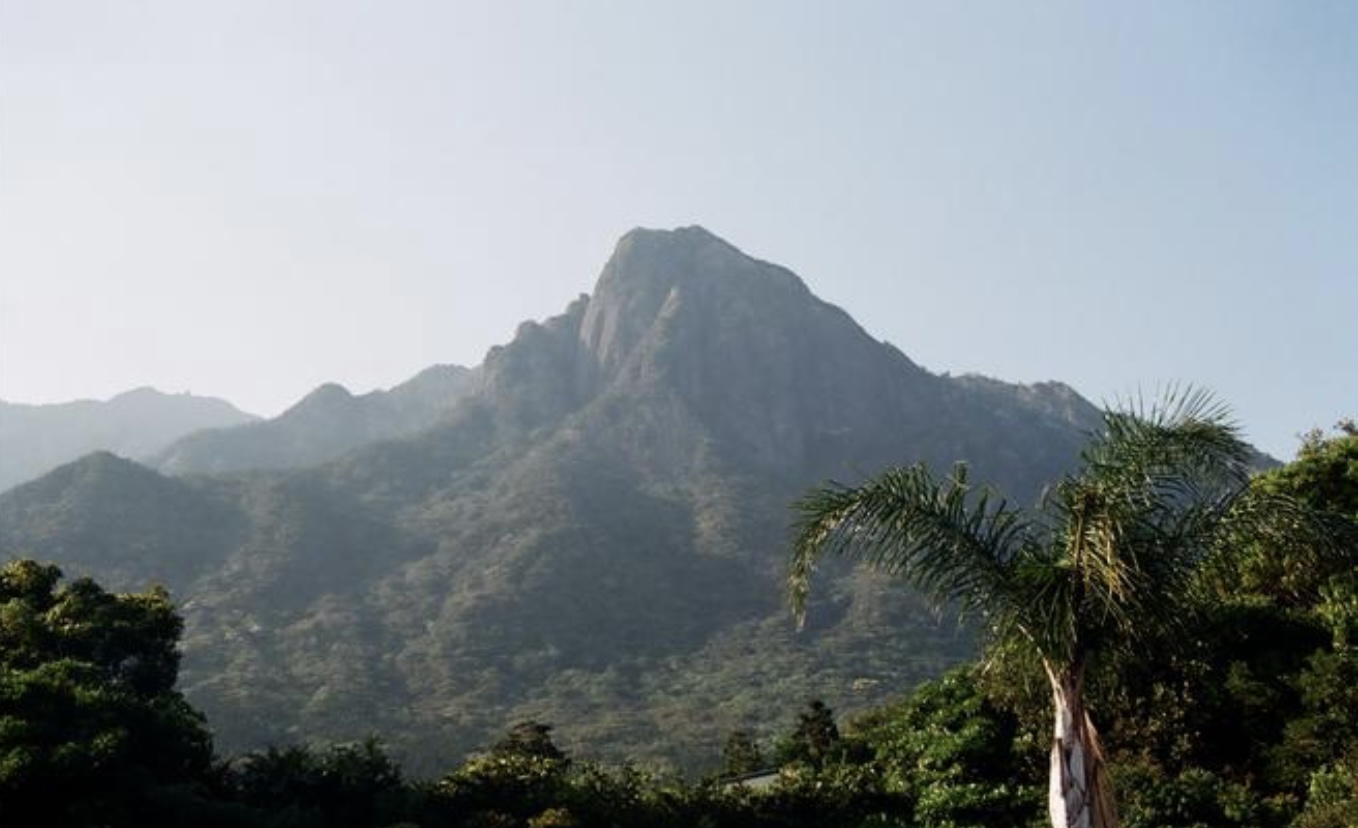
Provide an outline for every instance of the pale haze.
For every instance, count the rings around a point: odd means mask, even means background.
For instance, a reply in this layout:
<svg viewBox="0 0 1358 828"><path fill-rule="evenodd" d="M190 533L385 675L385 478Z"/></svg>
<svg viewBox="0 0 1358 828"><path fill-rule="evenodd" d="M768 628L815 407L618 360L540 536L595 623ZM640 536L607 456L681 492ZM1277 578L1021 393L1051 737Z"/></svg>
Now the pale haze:
<svg viewBox="0 0 1358 828"><path fill-rule="evenodd" d="M551 316L591 286L617 238L632 227L704 226L752 255L790 267L818 294L934 372L981 373L1012 381L1064 380L1097 404L1178 381L1209 387L1232 406L1251 440L1280 459L1293 455L1300 432L1358 414L1358 2L1072 4L852 2L86 2L0 0L0 399L33 403L103 397L141 385L222 397L255 414L274 415L324 381L359 392L395 384L433 363L477 364L523 320Z"/></svg>

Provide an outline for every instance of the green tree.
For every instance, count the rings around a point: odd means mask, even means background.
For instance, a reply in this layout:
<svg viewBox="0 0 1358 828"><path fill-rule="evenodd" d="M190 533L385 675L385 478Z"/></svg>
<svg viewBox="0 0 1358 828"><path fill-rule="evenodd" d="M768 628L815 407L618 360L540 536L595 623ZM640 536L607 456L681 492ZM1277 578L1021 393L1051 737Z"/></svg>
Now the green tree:
<svg viewBox="0 0 1358 828"><path fill-rule="evenodd" d="M568 789L568 772L571 761L550 739L551 726L530 719L517 724L484 755L471 760L438 782L437 795L452 813L471 815L470 824L492 824L519 825L531 817L558 806Z"/></svg>
<svg viewBox="0 0 1358 828"><path fill-rule="evenodd" d="M1250 486L1261 495L1274 495L1297 499L1326 519L1329 535L1338 542L1323 545L1278 543L1269 537L1247 539L1242 546L1244 553L1228 584L1236 594L1253 595L1283 607L1319 611L1331 625L1337 637L1346 638L1358 623L1358 573L1358 426L1348 419L1339 423L1335 434L1328 436L1317 429L1307 434L1294 461L1255 477Z"/></svg>
<svg viewBox="0 0 1358 828"><path fill-rule="evenodd" d="M744 729L738 729L731 732L722 751L723 767L723 775L737 777L763 770L763 757L758 745L751 732Z"/></svg>
<svg viewBox="0 0 1358 828"><path fill-rule="evenodd" d="M909 824L925 828L992 828L1030 825L1039 812L1041 797L1036 785L1021 785L1014 781L1023 777L1016 742L1018 731L1017 717L996 707L977 684L973 667L957 668L935 681L926 682L901 701L855 720L849 738L866 746L879 778L889 792L902 794L909 805Z"/></svg>
<svg viewBox="0 0 1358 828"><path fill-rule="evenodd" d="M1256 494L1248 488L1250 452L1223 407L1202 391L1173 392L1157 404L1104 412L1102 431L1085 447L1078 470L1057 483L1035 512L1015 510L968 483L965 466L959 465L949 479L936 480L924 466L891 470L858 486L831 485L803 497L789 576L790 599L800 619L804 616L816 561L826 553L845 555L902 578L937 598L981 615L999 653L1030 654L1041 663L1049 683L1055 724L1050 754L1049 812L1053 826L1107 828L1118 821L1100 739L1084 704L1085 673L1097 656L1135 653L1150 643L1172 641L1171 629L1188 617L1199 596L1202 567L1246 526L1296 525L1299 513L1285 497Z"/></svg>
<svg viewBox="0 0 1358 828"><path fill-rule="evenodd" d="M498 757L532 757L556 761L565 761L565 755L553 742L550 735L553 728L550 724L541 723L534 720L527 720L515 724L504 737L491 748L492 755Z"/></svg>
<svg viewBox="0 0 1358 828"><path fill-rule="evenodd" d="M1354 814L1358 814L1358 748L1354 748L1349 754L1332 764L1319 768L1311 776L1306 807L1293 824L1294 828L1351 828L1354 824Z"/></svg>
<svg viewBox="0 0 1358 828"><path fill-rule="evenodd" d="M778 745L778 758L781 763L803 762L817 768L821 767L840 754L841 736L832 711L824 702L818 699L809 700L803 710L798 713L798 721L794 731Z"/></svg>
<svg viewBox="0 0 1358 828"><path fill-rule="evenodd" d="M60 587L60 569L28 560L13 560L0 567L0 824L7 826L126 825L151 823L169 807L183 808L185 793L207 780L211 767L211 740L202 718L175 690L181 622L166 592L158 587L141 594L110 595L88 578Z"/></svg>
<svg viewBox="0 0 1358 828"><path fill-rule="evenodd" d="M360 828L390 823L404 811L406 789L398 767L385 753L375 738L356 743L333 745L320 752L300 745L281 749L274 747L248 754L233 761L227 770L227 782L235 800L257 813L256 821L260 826L298 828Z"/></svg>

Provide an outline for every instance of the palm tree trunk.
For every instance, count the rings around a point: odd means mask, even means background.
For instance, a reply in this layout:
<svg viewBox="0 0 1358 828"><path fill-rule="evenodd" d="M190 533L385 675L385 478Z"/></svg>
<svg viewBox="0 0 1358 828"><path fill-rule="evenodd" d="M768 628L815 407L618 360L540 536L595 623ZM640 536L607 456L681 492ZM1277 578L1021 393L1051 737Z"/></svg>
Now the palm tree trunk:
<svg viewBox="0 0 1358 828"><path fill-rule="evenodd" d="M1117 828L1117 819L1115 803L1099 737L1083 705L1082 697L1083 667L1057 671L1045 664L1052 685L1055 726L1051 755L1049 798L1049 811L1053 828Z"/></svg>

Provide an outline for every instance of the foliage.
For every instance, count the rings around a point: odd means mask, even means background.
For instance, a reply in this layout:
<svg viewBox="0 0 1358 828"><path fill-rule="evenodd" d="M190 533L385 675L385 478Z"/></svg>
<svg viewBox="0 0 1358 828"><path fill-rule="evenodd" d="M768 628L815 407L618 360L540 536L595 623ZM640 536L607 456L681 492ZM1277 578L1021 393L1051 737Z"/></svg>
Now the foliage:
<svg viewBox="0 0 1358 828"><path fill-rule="evenodd" d="M6 826L26 826L135 825L165 812L165 792L178 788L190 792L206 779L211 763L211 740L201 717L173 690L178 662L176 645L181 623L163 588L138 594L113 595L86 578L59 587L59 568L18 559L0 567L0 816Z"/></svg>
<svg viewBox="0 0 1358 828"><path fill-rule="evenodd" d="M1238 593L1261 597L1273 603L1305 610L1320 609L1337 636L1348 638L1358 629L1358 513L1358 426L1347 420L1339 424L1338 433L1328 438L1320 431L1309 432L1294 462L1255 477L1251 489L1262 497L1284 497L1299 500L1324 517L1327 532L1337 542L1325 545L1276 543L1272 538L1247 539L1241 546L1241 557L1236 563L1232 588Z"/></svg>
<svg viewBox="0 0 1358 828"><path fill-rule="evenodd" d="M524 820L552 809L560 802L567 787L567 772L571 762L552 742L550 736L551 726L529 719L516 725L486 755L472 760L440 781L438 788L441 798L453 812L471 814L494 825L511 820ZM565 814L559 814L551 819L563 819Z"/></svg>
<svg viewBox="0 0 1358 828"><path fill-rule="evenodd" d="M815 563L825 552L846 555L903 578L929 594L984 616L1000 653L1027 649L1042 665L1051 683L1057 729L1052 748L1052 824L1116 823L1101 743L1083 704L1087 668L1099 658L1136 658L1170 641L1201 603L1200 572L1233 540L1245 533L1278 537L1280 525L1298 526L1290 499L1257 497L1247 487L1249 450L1219 404L1206 394L1193 391L1171 392L1156 406L1105 411L1103 429L1084 450L1079 471L1062 479L1035 514L1016 510L969 485L964 465L940 482L923 466L890 471L857 487L830 486L803 498L788 583L794 609L803 616Z"/></svg>
<svg viewBox="0 0 1358 828"><path fill-rule="evenodd" d="M933 682L926 683L904 700L856 721L851 740L865 746L886 790L903 794L910 805L911 824L924 828L963 828L967 826L1022 826L1032 824L1041 811L1042 793L1035 785L1022 783L1024 772L1017 717L998 708L979 687L972 668L960 668Z"/></svg>
<svg viewBox="0 0 1358 828"><path fill-rule="evenodd" d="M842 757L840 733L832 712L821 699L811 699L798 714L796 728L777 746L777 757L780 764L804 763L814 768L819 768Z"/></svg>
<svg viewBox="0 0 1358 828"><path fill-rule="evenodd" d="M513 726L507 735L493 746L491 755L495 757L522 757L564 762L566 756L553 742L550 735L553 726L532 720L527 720Z"/></svg>
<svg viewBox="0 0 1358 828"><path fill-rule="evenodd" d="M0 825L183 825L236 828L531 826L788 827L1032 825L1042 804L1036 773L1045 763L1050 688L1040 664L993 653L983 668L952 673L840 729L831 714L851 693L795 710L766 702L814 697L818 671L890 684L917 673L893 672L881 653L847 645L858 630L918 630L918 604L866 578L844 577L816 598L824 643L812 649L757 613L731 628L693 623L650 652L651 620L608 640L628 656L617 663L559 669L558 653L521 647L557 619L587 620L585 627L639 614L648 596L610 608L576 607L601 572L588 564L590 542L622 542L639 551L605 576L657 580L669 588L711 564L695 582L736 595L766 586L767 578L724 579L748 539L765 536L732 517L732 505L760 495L727 479L690 500L626 474L590 476L583 455L574 455L583 491L568 497L552 482L497 517L494 534L508 550L487 596L525 589L525 601L475 600L438 586L468 573L451 568L472 530L456 529L468 512L432 505L406 513L455 537L437 567L363 506L342 506L319 478L191 484L134 477L136 499L161 492L186 505L206 491L229 492L254 510L250 521L213 524L205 549L240 531L250 536L232 582L196 600L194 611L236 634L220 667L235 683L205 683L225 694L282 690L253 715L285 734L299 697L311 722L381 730L391 709L420 702L409 686L371 680L369 667L389 658L411 673L430 669L441 649L484 635L488 648L513 654L491 669L463 660L441 677L456 755L475 743L489 748L471 760L424 768L437 782L412 781L375 740L263 749L214 765L204 720L177 694L179 616L164 589L118 596L83 578L64 584L57 568L18 560L0 568ZM1329 543L1294 545L1310 519L1297 510L1286 532L1260 534L1235 547L1236 563L1187 580L1175 624L1148 625L1139 647L1100 646L1088 665L1084 695L1101 725L1127 826L1349 828L1358 806L1358 668L1352 534L1358 480L1349 474L1354 433L1311 438L1295 462L1260 477L1228 505L1256 509L1293 500L1325 512ZM506 720L481 702L542 682L535 704L515 708L562 723L562 745L583 756L621 752L679 733L714 748L733 723L757 722L729 756L757 754L759 727L782 720L797 754L772 786L758 790L708 777L698 783L639 765L610 766L565 754L549 726L530 718L496 741L478 735ZM485 625L439 627L448 640L411 649L360 619L360 602L383 604L397 630L423 628L422 604L434 592ZM508 533L537 513L563 514L584 521L613 498L633 510L612 536L560 533L525 540ZM668 557L684 532L709 532L725 560L688 569ZM340 585L381 572L389 562L363 548L406 562L401 576L360 597L338 595ZM286 592L293 609L248 614L231 589ZM357 721L330 694L347 682L365 694L374 715ZM649 731L607 711L641 700L653 713ZM540 614L529 628L509 624L528 603ZM646 526L657 525L664 553L648 554ZM586 634L562 631L551 646L573 648ZM936 648L910 669L937 672ZM895 650L916 653L919 637L900 638ZM121 475L121 465L102 459L101 474ZM1084 586L1112 593L1105 578ZM1121 629L1115 617L1094 632Z"/></svg>
<svg viewBox="0 0 1358 828"><path fill-rule="evenodd" d="M1135 763L1119 766L1117 778L1124 802L1122 817L1125 828L1247 828L1251 826L1276 825L1276 816L1270 814L1266 804L1243 785L1234 783L1211 771L1199 768L1189 768L1169 777L1159 769Z"/></svg>
<svg viewBox="0 0 1358 828"><path fill-rule="evenodd" d="M1314 466L1317 457L1332 457L1337 450L1312 438L1294 463L1254 478L1250 487L1320 510L1331 537L1321 546L1295 543L1296 538L1261 535L1232 548L1238 564L1204 572L1212 584L1211 599L1186 618L1173 640L1148 642L1155 658L1125 656L1101 659L1091 670L1087 690L1090 708L1099 713L1127 824L1285 826L1305 814L1316 819L1315 790L1333 790L1332 780L1357 742L1353 688L1358 685L1358 654L1336 633L1334 603L1324 588L1308 592L1264 587L1249 567L1263 557L1278 567L1270 584L1315 584L1317 553L1354 569L1352 534L1330 507L1358 493L1358 477L1331 476L1324 498L1295 481L1317 481ZM1021 740L1037 742L1049 726L1042 712L1046 694L1040 672L1010 661L990 659L984 688L1001 706L1019 715ZM1331 439L1347 445L1352 436L1347 432ZM1324 785L1311 784L1317 772Z"/></svg>
<svg viewBox="0 0 1358 828"><path fill-rule="evenodd" d="M722 773L728 777L738 777L765 769L762 753L752 733L744 729L737 729L730 734L723 748L722 755Z"/></svg>
<svg viewBox="0 0 1358 828"><path fill-rule="evenodd" d="M1337 423L1332 435L1315 428L1306 434L1297 456L1292 462L1259 477L1259 485L1285 491L1317 508L1358 520L1358 425L1350 418Z"/></svg>
<svg viewBox="0 0 1358 828"><path fill-rule="evenodd" d="M1316 769L1310 776L1306 805L1293 824L1293 828L1352 828L1358 809L1358 747L1351 747L1347 754Z"/></svg>
<svg viewBox="0 0 1358 828"><path fill-rule="evenodd" d="M6 670L0 700L51 714L44 729L0 719L0 746L64 727L64 764L29 765L26 778L10 776L26 757L57 754L47 748L1 753L0 773L41 818L12 809L18 800L0 799L4 826L101 824L192 825L214 828L400 828L650 826L657 828L952 828L1037 825L1044 791L1031 782L1045 762L1047 680L1039 665L993 654L983 666L956 670L840 728L824 701L796 710L781 744L798 746L773 786L757 790L710 779L695 783L628 764L616 767L571 758L554 742L550 725L528 718L434 783L411 781L375 740L318 747L267 748L213 767L202 722L173 692L179 622L163 589L133 596L112 596L88 581L61 586L56 568L15 561L0 571L0 641ZM1087 696L1102 721L1126 826L1138 828L1349 828L1358 800L1358 658L1331 630L1326 599L1301 607L1286 596L1262 594L1241 578L1214 582L1213 600L1153 635L1179 635L1179 643L1149 637L1145 646L1161 656L1147 659L1133 649L1109 651L1089 667ZM137 755L121 739L155 743L155 762L180 764L177 771L135 769ZM160 728L133 704L139 693L170 699L167 717ZM746 731L728 757L757 755L758 742ZM111 755L127 761L127 769L110 767ZM696 719L675 717L675 725L696 725Z"/></svg>
<svg viewBox="0 0 1358 828"><path fill-rule="evenodd" d="M233 801L253 812L255 824L272 828L313 826L329 828L359 828L387 824L409 807L400 769L383 751L374 738L355 744L335 745L323 751L314 751L304 747L272 748L249 754L231 763L224 783Z"/></svg>

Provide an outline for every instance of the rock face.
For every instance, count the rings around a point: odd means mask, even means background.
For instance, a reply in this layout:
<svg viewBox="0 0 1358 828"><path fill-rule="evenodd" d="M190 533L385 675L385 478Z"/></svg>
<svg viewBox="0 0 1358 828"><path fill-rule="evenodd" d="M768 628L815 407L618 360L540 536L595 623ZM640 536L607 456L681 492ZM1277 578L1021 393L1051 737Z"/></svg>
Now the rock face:
<svg viewBox="0 0 1358 828"><path fill-rule="evenodd" d="M0 498L0 552L30 551L133 588L145 577L164 578L186 604L184 689L207 713L225 751L304 738L348 739L379 732L418 768L436 768L523 718L552 721L567 748L701 767L714 763L726 734L738 727L773 730L813 695L840 709L877 702L971 653L970 636L937 620L930 607L876 578L830 565L807 631L795 634L781 595L792 499L829 476L849 481L887 466L924 461L945 469L961 459L1017 500L1029 500L1072 464L1098 413L1067 387L933 376L816 297L788 270L754 259L698 227L666 232L639 229L622 238L593 291L550 320L522 324L511 342L490 351L463 398L421 431L368 443L313 468L175 480L130 466L112 470L150 491L135 524L98 546L92 517L82 535L53 517L68 509L95 516L112 495L77 486L97 457ZM280 419L308 423L305 433L343 431L356 397L325 387ZM195 514L214 529L195 540L156 529Z"/></svg>
<svg viewBox="0 0 1358 828"><path fill-rule="evenodd" d="M635 393L665 389L743 462L780 470L802 469L836 459L850 462L841 449L862 438L896 428L918 403L934 395L932 378L903 355L871 339L842 311L815 298L797 276L785 269L749 258L700 228L689 228L670 234L636 231L624 238L606 269L582 322L580 336L605 378Z"/></svg>
<svg viewBox="0 0 1358 828"><path fill-rule="evenodd" d="M224 427L250 422L255 418L218 399L199 397L186 394L168 395L147 387L121 394L105 402L83 401L53 405L30 405L0 402L0 491L36 477L92 451L110 451L128 457L146 459L184 435L206 428Z"/></svg>
<svg viewBox="0 0 1358 828"><path fill-rule="evenodd" d="M800 477L861 474L907 446L907 455L944 466L965 459L1028 492L1064 468L1071 455L1054 452L1034 465L1026 459L1054 443L1069 451L1071 435L1097 425L1097 412L1071 389L1058 383L1018 386L979 377L952 379L931 375L893 347L873 339L842 310L820 300L789 270L751 258L700 227L670 231L636 230L626 235L605 267L592 296L582 296L562 315L543 324L524 323L511 344L491 351L484 366L483 396L495 404L495 420L531 430L589 408L611 408L615 399L641 400L650 416L658 413L651 404L664 400L671 426L682 432L692 427L730 463ZM977 446L1028 443L1011 453L1012 463Z"/></svg>
<svg viewBox="0 0 1358 828"><path fill-rule="evenodd" d="M250 470L300 468L328 462L359 446L379 440L409 435L428 427L450 412L455 402L473 387L473 371L459 366L443 365L429 368L393 389L355 396L338 384L324 384L275 419L240 426L199 431L179 440L151 460L158 469L171 474L217 474Z"/></svg>

